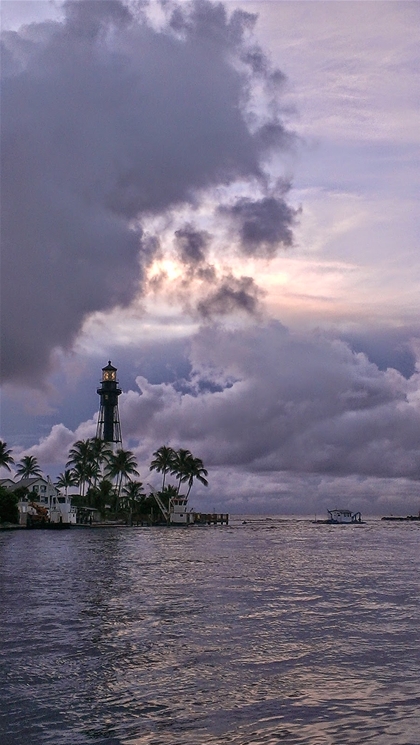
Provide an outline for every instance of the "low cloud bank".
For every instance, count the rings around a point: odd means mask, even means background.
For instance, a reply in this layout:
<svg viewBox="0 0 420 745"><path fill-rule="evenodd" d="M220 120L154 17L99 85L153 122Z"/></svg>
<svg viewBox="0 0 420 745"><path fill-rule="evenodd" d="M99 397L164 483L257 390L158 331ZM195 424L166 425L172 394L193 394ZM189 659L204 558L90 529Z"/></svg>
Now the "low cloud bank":
<svg viewBox="0 0 420 745"><path fill-rule="evenodd" d="M306 338L291 334L276 321L240 331L228 331L215 327L202 330L193 341L191 359L193 370L189 381L190 391L180 393L172 384L151 385L144 379L137 380L141 393L131 391L121 403L127 436L199 444L202 455L210 465L236 464L256 472L279 471L311 472L341 475L355 474L380 477L418 477L420 465L420 440L419 379L418 372L408 380L393 368L382 372L363 354L356 354L343 342L319 336ZM220 388L203 392L203 381Z"/></svg>
<svg viewBox="0 0 420 745"><path fill-rule="evenodd" d="M346 343L317 335L306 337L293 334L276 321L231 331L214 326L201 330L193 340L190 351L191 373L188 378L169 383L152 384L144 377L137 377L138 390L130 390L122 395L120 409L124 438L138 455L143 479L148 480L147 466L153 451L162 444L189 448L203 460L210 473L210 490L197 493L220 504L252 506L252 511L314 512L327 501L355 501L367 512L383 511L386 506L404 503L410 496L419 499L417 483L420 472L420 377L417 371L408 380L392 368L382 371L362 353L355 354ZM53 442L63 458L63 432L60 424L42 443L29 451L41 458L54 452ZM94 433L94 421L80 427L74 436L88 436Z"/></svg>

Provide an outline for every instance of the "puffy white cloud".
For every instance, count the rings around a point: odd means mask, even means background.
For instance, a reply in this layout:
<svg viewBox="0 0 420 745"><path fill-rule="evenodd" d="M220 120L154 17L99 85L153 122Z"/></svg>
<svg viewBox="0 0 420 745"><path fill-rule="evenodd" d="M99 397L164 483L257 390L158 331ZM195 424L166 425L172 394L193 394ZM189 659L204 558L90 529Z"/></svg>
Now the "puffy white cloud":
<svg viewBox="0 0 420 745"><path fill-rule="evenodd" d="M362 353L355 354L346 343L319 335L308 337L291 334L277 322L228 331L214 326L203 330L194 338L191 353L192 373L185 385L167 384L152 385L142 377L137 380L141 393L131 391L122 398L122 417L126 434L133 439L140 438L143 452L160 442L191 447L210 465L219 466L237 465L248 471L260 473L286 471L327 474L417 478L420 468L420 410L418 401L419 377L417 372L408 380L393 368L382 371Z"/></svg>
<svg viewBox="0 0 420 745"><path fill-rule="evenodd" d="M170 382L152 383L144 375L136 378L138 389L125 392L120 396L120 415L125 445L136 452L143 481L154 480L148 469L153 451L164 443L175 448L186 447L203 460L210 473L210 488L194 487L198 507L213 501L219 508L237 512L260 512L315 513L340 501L369 513L384 511L414 497L420 471L420 377L417 371L408 379L392 367L381 371L364 353L355 353L346 342L320 334L302 335L290 332L276 321L231 328L214 325L202 329L192 340L189 355L191 374ZM61 425L54 426L48 437L29 450L43 462L64 462L67 456L65 452L74 440L95 435L95 420L88 420L73 433Z"/></svg>

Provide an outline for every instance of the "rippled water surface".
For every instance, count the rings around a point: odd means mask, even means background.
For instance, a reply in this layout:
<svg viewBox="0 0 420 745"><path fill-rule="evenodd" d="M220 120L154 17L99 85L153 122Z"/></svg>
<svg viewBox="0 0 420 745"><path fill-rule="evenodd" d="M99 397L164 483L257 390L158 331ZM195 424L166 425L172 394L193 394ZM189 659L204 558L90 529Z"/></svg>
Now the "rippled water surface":
<svg viewBox="0 0 420 745"><path fill-rule="evenodd" d="M373 519L362 526L327 526L300 519L235 518L229 527L72 529L67 531L3 531L0 535L1 563L0 741L2 745L178 745L188 744L285 745L420 745L420 616L419 587L420 523L388 523Z"/></svg>

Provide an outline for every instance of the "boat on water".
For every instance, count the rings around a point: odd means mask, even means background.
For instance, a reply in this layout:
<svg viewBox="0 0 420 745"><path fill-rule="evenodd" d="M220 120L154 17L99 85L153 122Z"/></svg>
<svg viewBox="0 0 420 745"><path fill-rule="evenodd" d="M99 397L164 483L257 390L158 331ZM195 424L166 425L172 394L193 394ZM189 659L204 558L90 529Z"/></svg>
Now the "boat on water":
<svg viewBox="0 0 420 745"><path fill-rule="evenodd" d="M165 505L158 493L153 491L152 493L159 508L166 525L171 526L211 525L220 524L229 524L229 515L224 513L196 513L193 509L188 507L188 497L182 495L178 495L170 498L168 506Z"/></svg>
<svg viewBox="0 0 420 745"><path fill-rule="evenodd" d="M182 496L171 498L169 505L169 522L173 525L187 525L195 523L195 515L194 511L188 508L188 499Z"/></svg>
<svg viewBox="0 0 420 745"><path fill-rule="evenodd" d="M188 525L194 522L194 514L192 510L188 511L188 499L181 495L170 498L168 507L165 504L158 493L153 491L152 493L163 516L163 517L169 525Z"/></svg>
<svg viewBox="0 0 420 745"><path fill-rule="evenodd" d="M329 517L325 522L328 524L358 524L362 523L361 512L353 512L348 509L336 509L331 510L327 510Z"/></svg>

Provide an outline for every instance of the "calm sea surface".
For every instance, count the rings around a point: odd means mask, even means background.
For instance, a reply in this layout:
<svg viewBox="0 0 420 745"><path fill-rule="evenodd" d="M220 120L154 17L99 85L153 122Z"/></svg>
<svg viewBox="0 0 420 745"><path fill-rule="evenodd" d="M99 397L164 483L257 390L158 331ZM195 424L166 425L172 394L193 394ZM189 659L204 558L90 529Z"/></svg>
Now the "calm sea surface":
<svg viewBox="0 0 420 745"><path fill-rule="evenodd" d="M1 564L0 745L228 745L362 745L420 745L420 523L388 523L373 519L360 526L315 525L309 520L249 517L233 519L229 527L72 529L67 531L4 531L0 533Z"/></svg>

